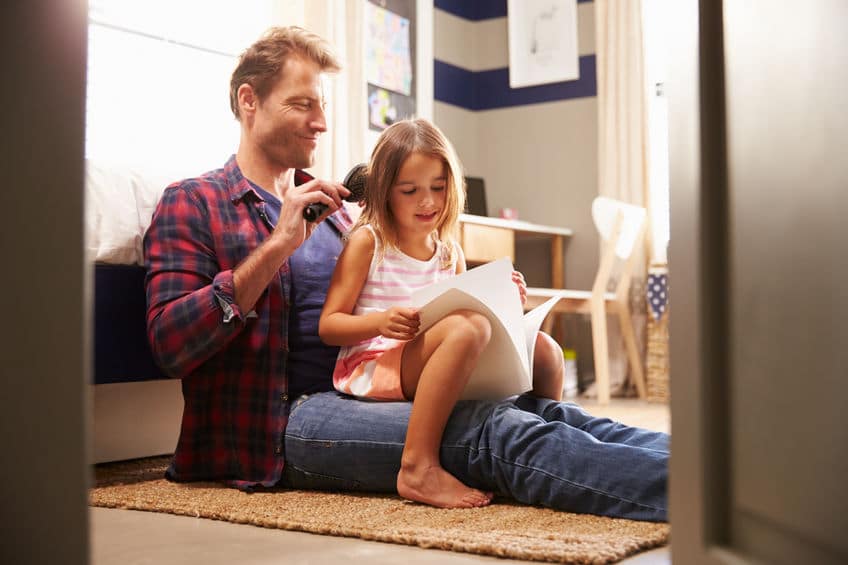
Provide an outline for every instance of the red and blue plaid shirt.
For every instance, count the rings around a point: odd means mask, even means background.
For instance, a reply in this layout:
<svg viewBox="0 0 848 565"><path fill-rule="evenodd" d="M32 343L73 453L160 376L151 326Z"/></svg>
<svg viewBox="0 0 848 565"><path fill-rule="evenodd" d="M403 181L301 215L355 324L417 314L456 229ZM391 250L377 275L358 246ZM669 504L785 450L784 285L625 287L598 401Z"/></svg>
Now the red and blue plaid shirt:
<svg viewBox="0 0 848 565"><path fill-rule="evenodd" d="M169 376L182 379L184 408L181 431L174 458L166 476L173 480L225 480L243 489L255 485L272 486L280 480L284 463L283 442L288 413L289 377L287 373L288 335L292 281L288 259L249 313L241 312L234 299L233 269L266 239L273 228L266 213L266 202L242 174L233 155L223 168L170 185L164 192L144 239L148 337L155 360ZM326 251L328 255L338 255L341 235L350 227L350 218L342 210L328 219L339 234L338 248ZM313 178L303 171L296 171L295 182L300 184Z"/></svg>

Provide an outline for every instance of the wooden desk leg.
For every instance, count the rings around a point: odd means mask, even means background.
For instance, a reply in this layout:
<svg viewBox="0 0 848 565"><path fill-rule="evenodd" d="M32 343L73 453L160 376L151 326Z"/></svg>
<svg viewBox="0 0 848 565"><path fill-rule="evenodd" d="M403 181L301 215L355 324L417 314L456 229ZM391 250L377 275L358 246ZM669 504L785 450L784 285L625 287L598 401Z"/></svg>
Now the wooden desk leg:
<svg viewBox="0 0 848 565"><path fill-rule="evenodd" d="M553 235L551 241L551 288L558 289L565 288L564 281L563 242L564 238L560 235ZM561 346L564 345L564 337L561 324L555 324L560 314L552 313L548 315L543 327L545 332L550 334Z"/></svg>
<svg viewBox="0 0 848 565"><path fill-rule="evenodd" d="M564 284L563 241L563 236L559 235L553 235L551 243L551 266L552 272L551 279L551 287L557 289L565 288Z"/></svg>

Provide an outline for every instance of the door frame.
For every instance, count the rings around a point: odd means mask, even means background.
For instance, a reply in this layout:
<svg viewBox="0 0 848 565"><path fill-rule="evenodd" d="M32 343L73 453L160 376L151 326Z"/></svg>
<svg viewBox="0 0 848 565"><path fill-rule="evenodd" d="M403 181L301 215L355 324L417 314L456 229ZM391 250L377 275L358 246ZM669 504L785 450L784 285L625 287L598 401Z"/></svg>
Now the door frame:
<svg viewBox="0 0 848 565"><path fill-rule="evenodd" d="M674 562L693 564L724 564L749 562L730 548L730 426L728 406L727 287L727 181L723 62L722 7L719 1L677 0L671 3L673 28L670 38L668 81L669 119L670 211L669 278L674 288L672 313L669 320L673 446L670 468L670 514L674 535L672 555Z"/></svg>

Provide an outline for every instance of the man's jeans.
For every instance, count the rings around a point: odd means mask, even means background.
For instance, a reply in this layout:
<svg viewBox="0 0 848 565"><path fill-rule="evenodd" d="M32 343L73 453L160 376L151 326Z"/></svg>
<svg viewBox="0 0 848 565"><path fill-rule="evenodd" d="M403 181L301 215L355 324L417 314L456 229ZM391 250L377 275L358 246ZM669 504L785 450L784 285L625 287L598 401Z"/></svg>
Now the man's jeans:
<svg viewBox="0 0 848 565"><path fill-rule="evenodd" d="M654 521L667 521L667 469L669 453L669 435L631 427L603 418L594 418L578 406L525 395L499 402L459 401L444 431L440 456L442 466L466 485L509 497L521 502L575 512ZM286 467L282 484L294 488L395 492L411 404L407 402L376 402L353 399L332 391L301 397L293 404L285 439Z"/></svg>

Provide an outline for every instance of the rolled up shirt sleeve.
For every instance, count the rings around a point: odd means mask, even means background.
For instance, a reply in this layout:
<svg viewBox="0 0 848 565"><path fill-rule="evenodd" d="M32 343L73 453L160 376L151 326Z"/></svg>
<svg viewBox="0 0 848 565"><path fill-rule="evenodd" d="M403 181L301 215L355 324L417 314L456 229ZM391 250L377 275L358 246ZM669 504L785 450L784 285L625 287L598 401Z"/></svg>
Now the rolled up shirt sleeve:
<svg viewBox="0 0 848 565"><path fill-rule="evenodd" d="M209 212L202 200L184 186L172 185L163 194L144 239L145 258L147 269L147 333L154 359L170 377L181 378L228 345L244 329L244 319L234 299L233 269L222 269L215 251L215 244L208 220Z"/></svg>
<svg viewBox="0 0 848 565"><path fill-rule="evenodd" d="M235 318L240 320L242 318L240 309L235 301L235 290L233 280L233 270L229 270L219 273L213 280L213 290L216 298L223 312L223 323L229 323Z"/></svg>

